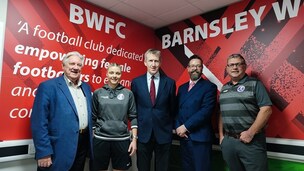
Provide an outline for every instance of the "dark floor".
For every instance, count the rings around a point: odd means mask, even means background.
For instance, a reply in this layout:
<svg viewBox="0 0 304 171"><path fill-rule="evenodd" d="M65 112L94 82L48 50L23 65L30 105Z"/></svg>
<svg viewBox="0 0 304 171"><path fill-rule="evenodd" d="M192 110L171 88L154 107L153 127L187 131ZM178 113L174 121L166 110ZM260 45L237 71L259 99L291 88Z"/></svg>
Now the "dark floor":
<svg viewBox="0 0 304 171"><path fill-rule="evenodd" d="M304 171L304 160L303 162L299 162L284 160L280 159L268 158L268 171ZM171 151L170 162L170 166L169 171L182 171L181 166L181 161L179 151L179 145L172 145ZM212 157L212 171L229 171L222 157L222 154L220 150L213 150Z"/></svg>
<svg viewBox="0 0 304 171"><path fill-rule="evenodd" d="M181 165L181 161L179 151L179 146L177 145L172 145L171 150L170 162L170 166L169 171L182 171ZM215 171L227 171L226 168L225 162L223 160L222 156L221 151L218 151L214 150L212 154L212 170Z"/></svg>

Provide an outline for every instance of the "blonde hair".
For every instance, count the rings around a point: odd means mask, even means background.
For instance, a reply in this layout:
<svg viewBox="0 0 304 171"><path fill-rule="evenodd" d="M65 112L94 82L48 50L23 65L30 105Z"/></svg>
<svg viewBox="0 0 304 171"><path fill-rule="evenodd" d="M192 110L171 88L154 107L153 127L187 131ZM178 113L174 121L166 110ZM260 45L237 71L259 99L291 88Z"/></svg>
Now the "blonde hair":
<svg viewBox="0 0 304 171"><path fill-rule="evenodd" d="M108 70L110 69L108 68L114 67L118 67L120 70L121 72L122 69L120 65L116 63L110 63L107 69Z"/></svg>

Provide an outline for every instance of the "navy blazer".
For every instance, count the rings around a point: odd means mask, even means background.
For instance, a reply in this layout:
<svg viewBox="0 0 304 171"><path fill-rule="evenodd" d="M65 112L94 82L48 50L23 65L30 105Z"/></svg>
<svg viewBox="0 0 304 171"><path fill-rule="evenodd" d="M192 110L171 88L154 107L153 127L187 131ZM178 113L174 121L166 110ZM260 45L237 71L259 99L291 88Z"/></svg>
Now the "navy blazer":
<svg viewBox="0 0 304 171"><path fill-rule="evenodd" d="M133 80L131 85L131 89L134 95L136 102L138 117L138 141L142 143L146 143L149 141L153 131L154 135L156 139L157 143L162 144L167 143L171 143L172 139L172 130L174 126L174 122L176 101L176 86L174 80L162 74L160 76L158 91L156 97L155 103L153 106L151 101L147 83L147 75L145 74L138 77Z"/></svg>
<svg viewBox="0 0 304 171"><path fill-rule="evenodd" d="M179 126L184 124L187 129L189 133L188 137L193 141L206 142L212 142L214 136L212 128L212 122L211 120L216 104L217 89L216 85L207 80L201 78L188 93L189 82L185 83L179 87L177 96L178 100L178 115L176 120L175 127L178 128Z"/></svg>
<svg viewBox="0 0 304 171"><path fill-rule="evenodd" d="M38 159L51 155L53 163L49 170L69 170L73 163L76 155L79 132L79 121L76 108L71 94L63 76L43 82L39 85L32 110L31 123L32 134L36 152L35 158ZM90 141L92 140L92 116L91 109L92 101L91 90L88 84L82 83L81 87L87 101L88 125L90 136ZM90 142L92 151L92 142Z"/></svg>

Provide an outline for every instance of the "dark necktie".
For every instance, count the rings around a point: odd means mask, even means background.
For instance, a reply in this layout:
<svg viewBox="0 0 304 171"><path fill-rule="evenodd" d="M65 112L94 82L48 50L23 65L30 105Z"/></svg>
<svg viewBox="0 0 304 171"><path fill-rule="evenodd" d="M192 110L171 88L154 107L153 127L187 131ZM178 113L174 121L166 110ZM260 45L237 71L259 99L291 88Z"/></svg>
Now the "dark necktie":
<svg viewBox="0 0 304 171"><path fill-rule="evenodd" d="M155 103L155 97L156 91L155 93L155 88L154 77L155 79L154 74L151 78L150 87L150 94L152 105L156 104Z"/></svg>

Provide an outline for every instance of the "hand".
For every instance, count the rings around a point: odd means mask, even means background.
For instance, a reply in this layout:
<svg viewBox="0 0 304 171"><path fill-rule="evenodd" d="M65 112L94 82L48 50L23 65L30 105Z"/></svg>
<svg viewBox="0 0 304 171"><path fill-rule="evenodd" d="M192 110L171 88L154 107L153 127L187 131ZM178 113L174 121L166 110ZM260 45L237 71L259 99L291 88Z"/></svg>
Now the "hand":
<svg viewBox="0 0 304 171"><path fill-rule="evenodd" d="M137 140L133 139L130 144L129 147L128 151L130 154L128 155L132 156L136 153L137 147Z"/></svg>
<svg viewBox="0 0 304 171"><path fill-rule="evenodd" d="M46 157L39 159L38 159L37 163L39 168L40 167L50 167L52 165L52 161L51 156L46 156Z"/></svg>
<svg viewBox="0 0 304 171"><path fill-rule="evenodd" d="M240 141L244 142L245 143L250 143L252 140L254 136L254 134L250 132L248 130L246 131L241 132L240 137Z"/></svg>
<svg viewBox="0 0 304 171"><path fill-rule="evenodd" d="M187 134L187 130L185 126L186 125L183 125L179 126L176 130L177 135L183 138L188 138Z"/></svg>
<svg viewBox="0 0 304 171"><path fill-rule="evenodd" d="M220 136L219 139L219 145L221 145L224 138L224 136Z"/></svg>

